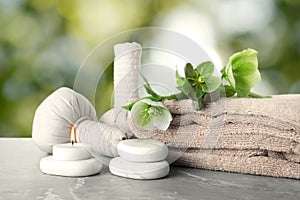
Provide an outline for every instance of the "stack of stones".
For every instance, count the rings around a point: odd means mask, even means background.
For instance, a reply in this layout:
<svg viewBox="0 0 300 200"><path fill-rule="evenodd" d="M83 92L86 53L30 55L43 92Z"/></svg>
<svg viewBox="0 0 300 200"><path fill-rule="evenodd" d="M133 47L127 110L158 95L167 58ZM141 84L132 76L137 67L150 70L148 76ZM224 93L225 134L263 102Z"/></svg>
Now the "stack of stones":
<svg viewBox="0 0 300 200"><path fill-rule="evenodd" d="M123 177L135 179L156 179L164 177L168 175L170 170L169 163L165 160L168 154L168 150L167 146L163 143L159 141L150 139L133 139L129 140L125 140L118 143L117 150L120 156L112 159L109 164L109 169L112 174Z"/></svg>

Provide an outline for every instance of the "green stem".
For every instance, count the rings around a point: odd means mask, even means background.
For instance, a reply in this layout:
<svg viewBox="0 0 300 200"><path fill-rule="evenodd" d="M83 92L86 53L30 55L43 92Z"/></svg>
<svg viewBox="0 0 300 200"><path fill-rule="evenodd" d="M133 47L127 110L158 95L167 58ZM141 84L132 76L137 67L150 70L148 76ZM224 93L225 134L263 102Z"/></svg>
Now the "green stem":
<svg viewBox="0 0 300 200"><path fill-rule="evenodd" d="M168 100L172 100L173 99L178 100L186 97L186 96L183 92L179 92L181 93L174 94L167 96L161 96L162 100L167 99Z"/></svg>
<svg viewBox="0 0 300 200"><path fill-rule="evenodd" d="M132 108L134 104L141 100L145 99L149 99L153 101L160 101L159 102L165 99L170 100L174 99L177 100L181 99L185 97L186 97L182 92L181 93L169 95L170 96L158 96L160 97L159 100L156 99L155 97L151 96L144 97L130 103L130 104L123 106L121 107L126 110L131 111Z"/></svg>

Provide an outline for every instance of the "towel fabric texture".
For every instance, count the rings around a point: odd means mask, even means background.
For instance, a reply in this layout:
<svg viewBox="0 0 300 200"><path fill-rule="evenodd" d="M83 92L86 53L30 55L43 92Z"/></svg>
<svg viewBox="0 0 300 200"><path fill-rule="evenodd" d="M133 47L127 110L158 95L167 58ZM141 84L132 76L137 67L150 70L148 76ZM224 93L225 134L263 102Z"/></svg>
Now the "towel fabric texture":
<svg viewBox="0 0 300 200"><path fill-rule="evenodd" d="M278 95L271 98L223 98L211 103L206 107L199 111L194 110L191 100L183 100L179 101L171 100L163 101L173 115L173 120L167 131L144 131L138 130L134 123L130 123L131 128L136 137L143 138L153 138L167 143L172 152L179 152L180 156L174 164L191 167L222 171L243 173L276 177L282 177L300 179L300 95Z"/></svg>

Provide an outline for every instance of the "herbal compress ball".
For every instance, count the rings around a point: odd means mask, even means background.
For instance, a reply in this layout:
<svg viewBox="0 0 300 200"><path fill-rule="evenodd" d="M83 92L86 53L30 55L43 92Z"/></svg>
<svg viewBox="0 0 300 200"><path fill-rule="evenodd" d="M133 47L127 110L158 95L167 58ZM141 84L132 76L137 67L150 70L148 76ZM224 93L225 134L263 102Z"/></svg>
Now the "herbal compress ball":
<svg viewBox="0 0 300 200"><path fill-rule="evenodd" d="M91 103L82 95L68 88L60 88L47 97L36 110L33 123L32 134L33 140L40 149L48 153L52 153L52 145L70 142L70 128L75 125L76 131L76 138L77 142L87 143L91 146L95 153L107 156L113 157L118 155L116 148L117 145L120 140L127 138L127 135L119 129L102 123L97 122L96 112Z"/></svg>

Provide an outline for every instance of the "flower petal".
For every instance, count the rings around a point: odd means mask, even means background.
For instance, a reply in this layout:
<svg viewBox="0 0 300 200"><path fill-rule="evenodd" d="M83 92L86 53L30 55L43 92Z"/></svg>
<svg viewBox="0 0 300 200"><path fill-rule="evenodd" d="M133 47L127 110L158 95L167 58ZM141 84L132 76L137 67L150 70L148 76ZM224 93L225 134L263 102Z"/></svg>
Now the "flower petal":
<svg viewBox="0 0 300 200"><path fill-rule="evenodd" d="M152 121L154 126L158 129L161 130L167 130L169 126L171 121L172 121L172 116L169 111L170 110L168 110L164 108L161 111L160 115L155 116Z"/></svg>
<svg viewBox="0 0 300 200"><path fill-rule="evenodd" d="M165 130L169 127L170 123L172 120L172 116L166 106L161 102L155 102L148 99L143 99L134 104L132 108L131 113L133 117L135 123L138 128L144 130L148 130L156 128L160 130Z"/></svg>
<svg viewBox="0 0 300 200"><path fill-rule="evenodd" d="M247 97L250 92L252 87L254 87L259 81L260 83L261 77L258 68L258 66L257 51L253 49L246 49L231 56L225 70L227 75L226 79L232 87L236 90L238 98L239 97Z"/></svg>
<svg viewBox="0 0 300 200"><path fill-rule="evenodd" d="M136 103L135 103L132 108L131 113L135 123L138 128L144 130L148 129L153 128L152 121L151 117L149 113L149 106L147 103L140 101Z"/></svg>

